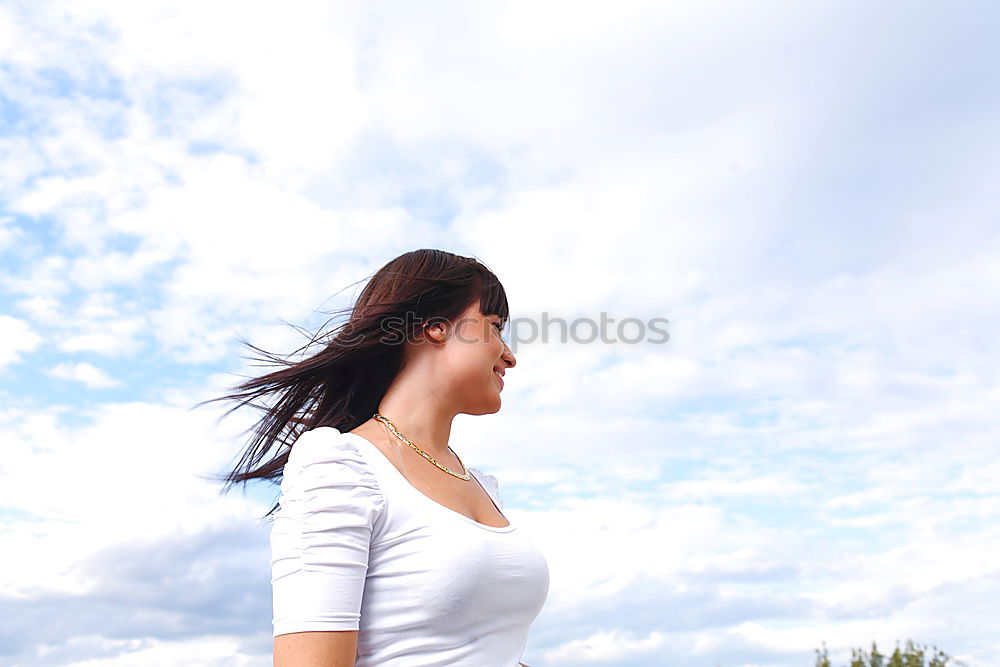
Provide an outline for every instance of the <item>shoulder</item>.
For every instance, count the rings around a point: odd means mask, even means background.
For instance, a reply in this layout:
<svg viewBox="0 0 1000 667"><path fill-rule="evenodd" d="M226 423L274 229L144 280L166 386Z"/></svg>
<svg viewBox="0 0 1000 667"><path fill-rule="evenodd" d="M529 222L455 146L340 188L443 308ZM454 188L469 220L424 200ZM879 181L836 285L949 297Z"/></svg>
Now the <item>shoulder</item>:
<svg viewBox="0 0 1000 667"><path fill-rule="evenodd" d="M499 493L499 483L497 477L491 474L486 473L475 467L469 467L468 470L475 475L498 506L503 506Z"/></svg>
<svg viewBox="0 0 1000 667"><path fill-rule="evenodd" d="M333 427L320 427L303 432L294 442L288 458L288 464L295 466L301 466L329 461L357 460L363 462L355 442Z"/></svg>
<svg viewBox="0 0 1000 667"><path fill-rule="evenodd" d="M302 433L293 444L284 469L281 485L283 491L288 492L296 488L310 492L347 493L356 498L367 498L377 506L383 503L382 492L376 476L371 469L367 458L360 452L354 439L346 436L334 427L320 427Z"/></svg>

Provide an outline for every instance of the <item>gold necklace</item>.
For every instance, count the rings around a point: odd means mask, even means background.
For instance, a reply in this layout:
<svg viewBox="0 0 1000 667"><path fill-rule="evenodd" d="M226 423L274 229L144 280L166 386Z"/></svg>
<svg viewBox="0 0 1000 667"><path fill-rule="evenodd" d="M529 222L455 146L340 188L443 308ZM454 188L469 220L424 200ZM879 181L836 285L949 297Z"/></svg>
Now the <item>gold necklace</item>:
<svg viewBox="0 0 1000 667"><path fill-rule="evenodd" d="M448 450L456 457L465 472L464 474L457 473L438 463L435 458L429 455L418 447L399 432L393 424L388 419L376 412L373 416L375 419L385 424L393 433L398 438L407 444L419 454L443 471L460 479L467 481L471 480L471 475L462 463L460 457L448 445Z"/></svg>

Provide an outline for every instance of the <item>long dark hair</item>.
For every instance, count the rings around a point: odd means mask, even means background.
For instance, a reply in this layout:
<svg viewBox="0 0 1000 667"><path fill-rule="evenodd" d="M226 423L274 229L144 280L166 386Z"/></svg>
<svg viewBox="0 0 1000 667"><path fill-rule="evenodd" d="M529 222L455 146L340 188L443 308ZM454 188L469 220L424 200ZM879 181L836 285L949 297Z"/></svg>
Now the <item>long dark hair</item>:
<svg viewBox="0 0 1000 667"><path fill-rule="evenodd" d="M232 393L197 404L226 400L238 401L222 417L247 404L263 413L256 425L245 431L252 434L236 467L220 479L225 482L224 493L235 485L259 478L279 483L293 443L305 431L322 426L332 426L345 433L369 419L401 367L403 356L402 336L409 340L430 320L451 323L478 299L481 313L499 316L505 324L509 315L505 290L493 272L475 257L466 257L435 249L421 249L405 253L388 262L372 276L353 306L337 312L348 315L347 321L328 329L332 317L300 348L283 358L244 341L240 341L261 356L250 358L281 369L245 381L233 387ZM278 509L277 502L264 517L268 517ZM296 362L289 359L301 354L308 355Z"/></svg>

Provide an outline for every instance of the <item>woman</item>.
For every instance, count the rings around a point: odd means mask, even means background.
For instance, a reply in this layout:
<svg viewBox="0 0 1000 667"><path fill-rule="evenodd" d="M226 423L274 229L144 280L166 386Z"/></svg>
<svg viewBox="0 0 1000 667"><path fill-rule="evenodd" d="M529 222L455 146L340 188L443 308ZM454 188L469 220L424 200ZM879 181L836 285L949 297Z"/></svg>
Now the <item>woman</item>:
<svg viewBox="0 0 1000 667"><path fill-rule="evenodd" d="M513 667L520 664L530 625L544 604L549 584L547 562L527 534L503 515L496 477L466 466L448 443L456 414L486 415L500 410L504 373L517 362L500 335L509 315L505 291L493 273L479 261L439 250L424 249L402 254L379 270L362 291L346 323L325 338L312 338L322 349L294 363L266 355L283 369L239 384L228 397L265 411L237 468L227 478L231 484L256 478L281 479L281 491L270 535L275 665L414 667L428 666ZM277 454L260 464L272 447Z"/></svg>

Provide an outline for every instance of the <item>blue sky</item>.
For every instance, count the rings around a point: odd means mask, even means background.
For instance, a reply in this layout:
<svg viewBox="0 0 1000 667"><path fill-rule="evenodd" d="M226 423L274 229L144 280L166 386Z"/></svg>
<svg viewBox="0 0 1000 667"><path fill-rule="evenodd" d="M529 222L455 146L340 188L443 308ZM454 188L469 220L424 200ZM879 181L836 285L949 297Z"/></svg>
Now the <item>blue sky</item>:
<svg viewBox="0 0 1000 667"><path fill-rule="evenodd" d="M1000 497L997 492L1000 247L997 9L995 3L819 2L424 3L299 2L293 13L237 2L108 2L0 2L0 545L7 563L0 584L0 663L76 665L270 664L271 630L267 527L258 522L276 497L269 487L227 494L199 476L224 473L253 414L217 422L222 407L190 408L252 373L237 338L280 353L302 343L284 322L313 327L357 294L360 281L400 252L431 246L481 257L505 283L514 318L668 318L667 344L521 343L498 415L456 419L452 445L467 462L497 475L508 516L536 534L550 565L551 590L523 657L531 665L805 665L823 641L842 664L853 646L913 640L937 645L971 665L995 662L1000 592Z"/></svg>

